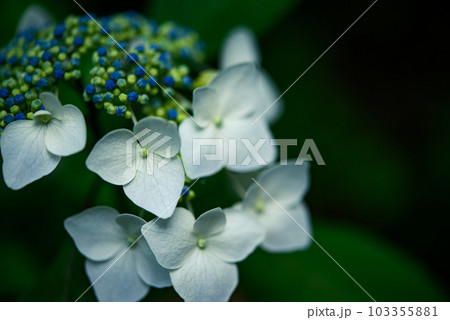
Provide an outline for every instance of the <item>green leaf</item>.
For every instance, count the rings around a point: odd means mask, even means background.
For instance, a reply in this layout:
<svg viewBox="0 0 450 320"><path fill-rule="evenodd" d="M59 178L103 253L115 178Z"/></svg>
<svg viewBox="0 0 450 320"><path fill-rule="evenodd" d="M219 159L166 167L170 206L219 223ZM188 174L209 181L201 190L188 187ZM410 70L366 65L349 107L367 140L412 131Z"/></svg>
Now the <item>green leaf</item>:
<svg viewBox="0 0 450 320"><path fill-rule="evenodd" d="M430 274L421 263L390 243L369 232L350 227L327 223L316 223L314 237L329 253L376 301L441 301L445 299L441 289ZM246 299L253 301L372 301L330 257L315 244L309 250L288 254L271 254L258 250L240 265L240 294Z"/></svg>
<svg viewBox="0 0 450 320"><path fill-rule="evenodd" d="M207 49L210 54L216 52L223 38L230 29L238 25L246 25L252 28L257 34L261 34L270 28L286 14L298 1L292 0L249 0L245 1L237 0L198 0L194 1L174 0L158 0L152 2L147 12L148 15L154 18L159 22L170 20L176 21L198 32L207 44Z"/></svg>

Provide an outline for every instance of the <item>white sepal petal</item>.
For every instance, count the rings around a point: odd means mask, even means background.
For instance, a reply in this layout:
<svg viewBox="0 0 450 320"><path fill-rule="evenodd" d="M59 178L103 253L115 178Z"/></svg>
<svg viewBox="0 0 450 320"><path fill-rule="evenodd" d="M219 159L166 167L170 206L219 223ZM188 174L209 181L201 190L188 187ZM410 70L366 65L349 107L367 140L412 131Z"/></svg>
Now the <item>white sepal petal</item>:
<svg viewBox="0 0 450 320"><path fill-rule="evenodd" d="M208 86L218 92L217 98L211 106L214 110L216 115L228 119L242 119L256 113L259 109L260 102L259 95L258 76L259 76L257 68L253 63L244 63L229 68L220 72L211 82ZM194 110L196 108L193 104Z"/></svg>
<svg viewBox="0 0 450 320"><path fill-rule="evenodd" d="M248 28L242 26L232 29L226 37L220 54L220 68L224 69L241 63L252 62L259 64L261 60L259 49L257 43L256 38L252 31Z"/></svg>
<svg viewBox="0 0 450 320"><path fill-rule="evenodd" d="M279 252L290 252L298 250L303 250L309 247L312 241L312 229L309 211L305 203L301 203L292 206L284 208L288 213L288 214L276 204L272 204L267 207L264 212L258 215L258 221L266 230L266 236L261 246L261 247L267 251L276 253Z"/></svg>
<svg viewBox="0 0 450 320"><path fill-rule="evenodd" d="M169 271L161 266L157 261L153 253L149 247L145 239L142 238L138 241L136 251L136 267L139 274L143 281L149 285L155 287L159 288L168 287L172 285L170 280Z"/></svg>
<svg viewBox="0 0 450 320"><path fill-rule="evenodd" d="M220 97L219 93L213 88L208 86L195 89L193 93L193 104L192 102L193 109L193 113L196 121L199 126L203 127L213 124L215 117L221 115L218 110L217 102Z"/></svg>
<svg viewBox="0 0 450 320"><path fill-rule="evenodd" d="M17 33L31 29L41 29L49 25L53 20L48 12L42 6L35 4L31 4L33 5L28 6L19 21L17 29Z"/></svg>
<svg viewBox="0 0 450 320"><path fill-rule="evenodd" d="M65 228L74 241L76 246L81 253L89 259L95 261L103 261L111 258L116 255L119 251L126 248L126 236L121 227L116 222L116 218L120 215L117 211L109 207L104 207L100 206L88 209L76 215L69 217L64 222Z"/></svg>
<svg viewBox="0 0 450 320"><path fill-rule="evenodd" d="M211 236L215 234L219 233L224 230L225 226L227 223L225 215L221 208L216 208L206 212L199 216L199 217L194 224L194 233L198 236L203 238Z"/></svg>
<svg viewBox="0 0 450 320"><path fill-rule="evenodd" d="M18 190L52 172L58 164L61 158L60 156L54 155L47 151L45 144L45 137L46 127L37 121L31 120L17 120L8 125L3 132L0 140L2 159L3 157L3 174L6 185L14 190Z"/></svg>
<svg viewBox="0 0 450 320"><path fill-rule="evenodd" d="M141 147L147 148L149 153L154 153L160 156L168 158L176 156L179 151L181 143L177 130L176 124L160 118L154 117L147 117L142 119L134 126L133 131L137 140L138 140Z"/></svg>
<svg viewBox="0 0 450 320"><path fill-rule="evenodd" d="M227 169L236 172L248 172L257 170L274 162L277 156L277 147L271 143L273 136L265 121L257 121L252 125L250 121L246 120L233 120L224 125L225 144L228 149L227 156L228 160ZM235 144L230 144L230 141Z"/></svg>
<svg viewBox="0 0 450 320"><path fill-rule="evenodd" d="M265 230L258 224L256 220L246 213L233 209L226 209L226 226L223 232L212 236L208 240L207 245L214 253L227 262L236 262L241 261L247 257L257 246L261 244L265 236Z"/></svg>
<svg viewBox="0 0 450 320"><path fill-rule="evenodd" d="M185 181L184 172L180 159L177 156L170 159L162 158L154 153L153 159L147 158L146 161L140 161L140 165L133 180L124 186L124 191L127 196L131 200L137 205L154 214L164 219L171 217L179 199Z"/></svg>
<svg viewBox="0 0 450 320"><path fill-rule="evenodd" d="M117 185L124 185L128 183L134 178L136 171L136 159L138 155L136 153L133 142L134 136L131 131L124 129L118 129L110 132L97 142L90 154L86 162L88 169L98 174L101 178L110 183Z"/></svg>
<svg viewBox="0 0 450 320"><path fill-rule="evenodd" d="M57 96L54 94L50 92L44 92L40 94L39 98L41 102L45 109L55 115L58 114L59 111L62 106L62 105Z"/></svg>
<svg viewBox="0 0 450 320"><path fill-rule="evenodd" d="M148 294L150 287L142 280L137 271L135 264L135 257L129 249L128 251L121 256L116 256L112 259L102 262L94 262L87 259L85 265L87 275L93 285L94 291L99 301L104 302L133 302L141 300Z"/></svg>
<svg viewBox="0 0 450 320"><path fill-rule="evenodd" d="M275 83L266 71L260 68L259 84L261 95L260 113L269 124L275 123L281 116L284 110L284 104L283 100L280 96L281 94L278 88Z"/></svg>
<svg viewBox="0 0 450 320"><path fill-rule="evenodd" d="M285 165L276 165L263 171L256 179L260 185L265 189L263 190L258 186L249 189L244 200L244 206L253 205L255 201L250 199L257 198L265 198L269 203L274 201L268 198L266 192L272 196L275 200L281 204L288 205L299 203L303 198L310 187L309 164L305 162L301 165L295 165L295 160L291 160Z"/></svg>
<svg viewBox="0 0 450 320"><path fill-rule="evenodd" d="M193 214L184 208L177 208L171 218L166 220L160 219L154 219L143 226L141 231L160 265L167 269L176 269L183 265L185 259L191 255L196 246L197 239L193 232L193 227L195 220Z"/></svg>
<svg viewBox="0 0 450 320"><path fill-rule="evenodd" d="M56 116L53 116L49 123L47 124L47 128L45 140L47 149L53 154L63 156L68 156L83 150L86 144L86 124L83 115L79 109L72 105L65 105L58 111Z"/></svg>
<svg viewBox="0 0 450 320"><path fill-rule="evenodd" d="M238 272L236 264L230 264L220 259L206 250L196 248L179 269L170 272L172 283L178 294L186 301L228 301L238 284Z"/></svg>
<svg viewBox="0 0 450 320"><path fill-rule="evenodd" d="M220 171L225 165L227 159L224 153L223 139L220 139L214 126L209 126L204 129L200 128L191 118L186 118L180 125L179 129L182 142L180 152L186 174L190 179L195 179L200 177L204 177L212 175ZM220 156L220 152L222 152L222 156Z"/></svg>

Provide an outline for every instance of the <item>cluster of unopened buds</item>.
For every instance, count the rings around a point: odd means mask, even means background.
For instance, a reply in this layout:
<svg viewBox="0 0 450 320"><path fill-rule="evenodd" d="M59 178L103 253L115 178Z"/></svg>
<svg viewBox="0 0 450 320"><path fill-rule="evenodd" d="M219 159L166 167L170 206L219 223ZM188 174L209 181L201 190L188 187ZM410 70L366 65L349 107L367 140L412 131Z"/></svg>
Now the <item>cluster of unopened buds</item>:
<svg viewBox="0 0 450 320"><path fill-rule="evenodd" d="M258 46L250 30L242 28L233 29L225 40L221 52L219 70L205 69L204 45L195 32L172 22L160 24L133 12L98 18L94 15L70 16L61 23L53 23L41 8L33 6L27 10L14 39L0 51L0 142L3 161L3 177L8 187L17 190L51 173L63 157L79 152L86 147L86 121L79 106L60 103L60 88L64 83L75 88L93 113L104 110L110 115L130 119L131 128L116 128L97 141L86 161L87 168L109 183L122 186L126 196L139 207L156 217L148 222L137 215L122 213L105 206L90 208L65 220L64 225L78 249L86 258L86 272L99 301L139 301L148 294L150 287L172 287L185 301L228 301L238 284L237 264L259 247L270 252L289 252L307 248L311 241L311 227L308 209L303 200L309 186L308 164L298 165L293 161L278 165L274 164L278 156L275 146L270 143L272 136L269 126L281 116L283 105L278 99L278 90L266 72L261 68ZM195 183L222 170L231 171L237 182L241 173L253 172L255 179L242 196L242 201L229 208L215 208L195 217L190 200L194 197ZM222 141L220 156L211 157L217 147L197 141ZM257 147L259 158L255 159L248 153L249 145Z"/></svg>

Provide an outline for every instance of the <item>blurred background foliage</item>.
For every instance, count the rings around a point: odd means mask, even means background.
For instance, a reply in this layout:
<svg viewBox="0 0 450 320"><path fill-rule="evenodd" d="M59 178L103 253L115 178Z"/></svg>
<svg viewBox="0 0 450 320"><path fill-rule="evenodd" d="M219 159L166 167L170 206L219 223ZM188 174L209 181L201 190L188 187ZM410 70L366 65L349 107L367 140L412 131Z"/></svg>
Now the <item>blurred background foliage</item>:
<svg viewBox="0 0 450 320"><path fill-rule="evenodd" d="M276 138L297 138L301 145L289 149L289 157L296 157L305 138L314 138L327 166L312 166L312 187L306 199L311 209L316 240L378 301L448 301L450 280L445 259L448 249L449 203L448 191L450 152L448 65L449 48L446 40L449 23L440 1L427 4L401 0L379 2L284 96L286 111L283 117L273 128ZM90 130L88 146L84 152L62 160L55 172L18 192L12 192L0 181L0 197L2 220L0 238L0 300L73 301L89 286L83 267L83 259L62 227L65 218L96 204L111 205L123 212L139 213L138 209L124 197L121 188L106 184L85 168L84 162L95 141L94 131ZM127 1L118 6L106 5L101 0L79 1L88 11L103 15L130 9L145 13L160 22L168 19L175 20L198 31L208 45L208 63L216 68L218 48L226 32L235 25L245 24L257 32L263 58L262 63L283 91L370 5L372 1L288 0L183 0ZM240 301L369 301L368 296L316 245L303 252L273 255L258 250L240 265L240 284L231 300ZM228 177L222 173L196 185L195 209L199 212L218 206L226 207L238 200L227 182ZM0 11L0 41L3 46L14 34L17 22L31 0L5 0ZM59 21L69 14L81 14L79 7L72 1L38 0ZM65 85L60 94L63 103L75 103L87 114L79 93ZM152 289L146 301L180 300L172 288L160 290ZM101 135L116 127L129 125L102 113L99 117ZM81 301L96 300L90 289Z"/></svg>

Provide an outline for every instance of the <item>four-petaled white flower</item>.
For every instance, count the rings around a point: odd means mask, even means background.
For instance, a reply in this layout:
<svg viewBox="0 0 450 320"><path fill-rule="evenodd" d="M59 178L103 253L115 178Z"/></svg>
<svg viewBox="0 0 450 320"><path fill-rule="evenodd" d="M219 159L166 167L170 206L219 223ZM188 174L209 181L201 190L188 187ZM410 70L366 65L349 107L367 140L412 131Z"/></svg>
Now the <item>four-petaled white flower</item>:
<svg viewBox="0 0 450 320"><path fill-rule="evenodd" d="M129 214L120 214L111 207L93 207L66 219L64 224L67 231L73 239L78 249L87 259L85 263L86 272L93 286L96 295L99 301L139 301L147 295L151 286L160 288L170 286L171 284L168 271L158 264L145 239L138 239L141 235L141 228L146 222L139 217Z"/></svg>
<svg viewBox="0 0 450 320"><path fill-rule="evenodd" d="M170 270L170 277L174 288L185 301L228 301L238 283L238 271L235 263L244 259L259 245L264 237L264 231L253 219L241 214L226 214L219 208L211 210L201 215L196 221L192 213L183 208L177 208L172 218L165 220L153 220L142 227L142 232L159 263L165 268Z"/></svg>
<svg viewBox="0 0 450 320"><path fill-rule="evenodd" d="M45 92L40 95L40 99L45 109L35 112L32 120L17 120L7 125L0 139L1 151L3 159L3 174L6 185L15 191L52 172L58 164L62 156L69 156L82 150L86 143L86 125L81 111L73 105L62 105L55 95L49 92Z"/></svg>
<svg viewBox="0 0 450 320"><path fill-rule="evenodd" d="M220 56L220 68L225 69L238 64L252 62L260 65L261 61L261 57L256 38L251 30L245 27L236 27L228 34L224 41ZM258 83L261 93L259 97L260 101L259 107L260 107L258 116L262 115L268 122L272 124L279 119L284 108L283 102L280 96L279 90L269 75L265 70L260 68Z"/></svg>
<svg viewBox="0 0 450 320"><path fill-rule="evenodd" d="M272 135L265 120L261 119L253 124L255 117L260 109L260 101L261 91L258 85L258 70L252 62L231 67L219 73L208 86L199 88L194 91L192 107L195 121L191 118L185 119L180 125L179 131L182 140L181 155L187 176L192 179L208 176L218 172L225 167L231 171L240 172L253 171L275 160L277 153L275 146L270 143Z"/></svg>
<svg viewBox="0 0 450 320"><path fill-rule="evenodd" d="M133 132L127 129L118 129L110 132L97 142L86 162L87 168L96 173L107 182L117 185L122 185L125 193L134 203L162 218L167 218L171 216L176 206L184 184L185 178L181 162L177 155L180 147L180 142L176 125L161 118L148 117L139 121L134 127Z"/></svg>
<svg viewBox="0 0 450 320"><path fill-rule="evenodd" d="M293 161L289 161L287 165L277 165L263 171L256 179L259 185L255 183L250 186L246 193L244 200L232 208L224 210L227 212L240 213L254 217L266 231L266 236L261 246L265 250L271 252L288 252L306 249L311 243L312 230L309 211L306 205L302 200L310 185L309 174L309 165L305 162L301 165L295 165Z"/></svg>

